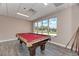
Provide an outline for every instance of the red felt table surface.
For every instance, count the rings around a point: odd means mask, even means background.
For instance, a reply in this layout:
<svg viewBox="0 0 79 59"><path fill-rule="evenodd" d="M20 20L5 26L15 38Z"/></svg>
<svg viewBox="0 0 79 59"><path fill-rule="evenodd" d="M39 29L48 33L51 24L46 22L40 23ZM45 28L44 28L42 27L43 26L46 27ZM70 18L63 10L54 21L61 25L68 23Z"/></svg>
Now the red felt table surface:
<svg viewBox="0 0 79 59"><path fill-rule="evenodd" d="M36 40L46 37L46 35L39 34L27 33L22 33L18 34L18 35L29 42L34 41L32 40Z"/></svg>

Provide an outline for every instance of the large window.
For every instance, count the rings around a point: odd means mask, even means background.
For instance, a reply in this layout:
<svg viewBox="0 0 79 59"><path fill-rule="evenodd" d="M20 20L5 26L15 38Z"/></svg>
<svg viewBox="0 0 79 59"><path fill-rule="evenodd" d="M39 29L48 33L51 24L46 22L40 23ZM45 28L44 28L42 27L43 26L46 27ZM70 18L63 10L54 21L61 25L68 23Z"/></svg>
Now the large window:
<svg viewBox="0 0 79 59"><path fill-rule="evenodd" d="M38 23L36 22L34 23L33 24L33 32L36 33L37 33L38 29Z"/></svg>
<svg viewBox="0 0 79 59"><path fill-rule="evenodd" d="M51 17L53 18L43 20L36 22L35 21L33 25L34 27L33 26L34 33L43 34L56 36L57 34L57 17Z"/></svg>
<svg viewBox="0 0 79 59"><path fill-rule="evenodd" d="M42 34L42 21L39 21L38 24L38 33L41 34Z"/></svg>
<svg viewBox="0 0 79 59"><path fill-rule="evenodd" d="M43 21L43 34L48 34L48 19L44 20Z"/></svg>
<svg viewBox="0 0 79 59"><path fill-rule="evenodd" d="M50 18L49 21L49 35L55 35L56 37L57 31L57 18L55 16L54 18Z"/></svg>

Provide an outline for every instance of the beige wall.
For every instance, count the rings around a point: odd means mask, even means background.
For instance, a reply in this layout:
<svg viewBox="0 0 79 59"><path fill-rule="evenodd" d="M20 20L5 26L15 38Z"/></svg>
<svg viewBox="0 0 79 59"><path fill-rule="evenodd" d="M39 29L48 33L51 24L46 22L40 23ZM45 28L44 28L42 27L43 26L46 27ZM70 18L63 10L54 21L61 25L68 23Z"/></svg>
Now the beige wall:
<svg viewBox="0 0 79 59"><path fill-rule="evenodd" d="M64 9L66 10L62 10L60 13L60 11L52 15L53 16L57 16L58 18L58 33L57 37L53 38L55 39L52 38L52 42L53 42L60 45L65 46L66 46L69 41L72 37L74 33L77 29L79 25L79 6L76 5L71 7ZM73 40L72 40L68 47L69 49L71 45L73 41Z"/></svg>
<svg viewBox="0 0 79 59"><path fill-rule="evenodd" d="M32 26L31 22L29 22L27 21L14 18L7 17L3 16L0 16L0 40L3 40L14 39L16 35L16 33L23 32L32 32Z"/></svg>
<svg viewBox="0 0 79 59"><path fill-rule="evenodd" d="M70 40L71 36L71 28L72 20L72 16L70 15L72 15L71 11L72 13L71 8L67 8L65 9L60 11L52 15L53 16L57 16L58 18L58 28L57 26L58 33L57 38L56 36L53 40L52 38L52 42L53 42L60 45L65 46L66 46L67 42Z"/></svg>
<svg viewBox="0 0 79 59"><path fill-rule="evenodd" d="M72 7L72 27L71 25L72 29L71 32L72 30L71 35L72 37L77 30L79 26L79 5L76 5ZM73 39L70 44L69 46L71 46L71 43L75 40Z"/></svg>
<svg viewBox="0 0 79 59"><path fill-rule="evenodd" d="M79 25L79 6L77 5L75 6L73 6L72 9L72 14L73 12L72 17L72 33L77 30L77 29Z"/></svg>

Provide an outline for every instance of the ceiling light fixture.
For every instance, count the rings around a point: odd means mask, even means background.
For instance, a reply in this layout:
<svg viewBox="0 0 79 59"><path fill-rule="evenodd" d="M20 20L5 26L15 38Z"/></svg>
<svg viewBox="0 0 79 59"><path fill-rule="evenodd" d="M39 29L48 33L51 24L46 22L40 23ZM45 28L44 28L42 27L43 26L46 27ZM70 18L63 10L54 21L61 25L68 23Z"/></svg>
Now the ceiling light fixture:
<svg viewBox="0 0 79 59"><path fill-rule="evenodd" d="M48 3L43 3L44 5L48 5Z"/></svg>
<svg viewBox="0 0 79 59"><path fill-rule="evenodd" d="M29 16L18 12L17 14L22 16L29 17Z"/></svg>

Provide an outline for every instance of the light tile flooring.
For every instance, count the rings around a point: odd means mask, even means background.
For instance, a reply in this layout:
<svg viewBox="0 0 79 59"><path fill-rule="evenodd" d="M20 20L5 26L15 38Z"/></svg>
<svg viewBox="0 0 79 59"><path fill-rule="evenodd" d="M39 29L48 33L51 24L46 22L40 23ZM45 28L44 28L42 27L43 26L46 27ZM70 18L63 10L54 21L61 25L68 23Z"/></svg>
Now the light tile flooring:
<svg viewBox="0 0 79 59"><path fill-rule="evenodd" d="M14 40L16 41L12 41L0 43L0 56L29 56L29 52L27 46L23 44L22 46L20 45L18 40ZM77 54L76 53L71 51L68 49L66 49L62 47L49 43L47 43L46 46L44 53L41 53L40 50L39 46L36 50L36 56L77 56Z"/></svg>

